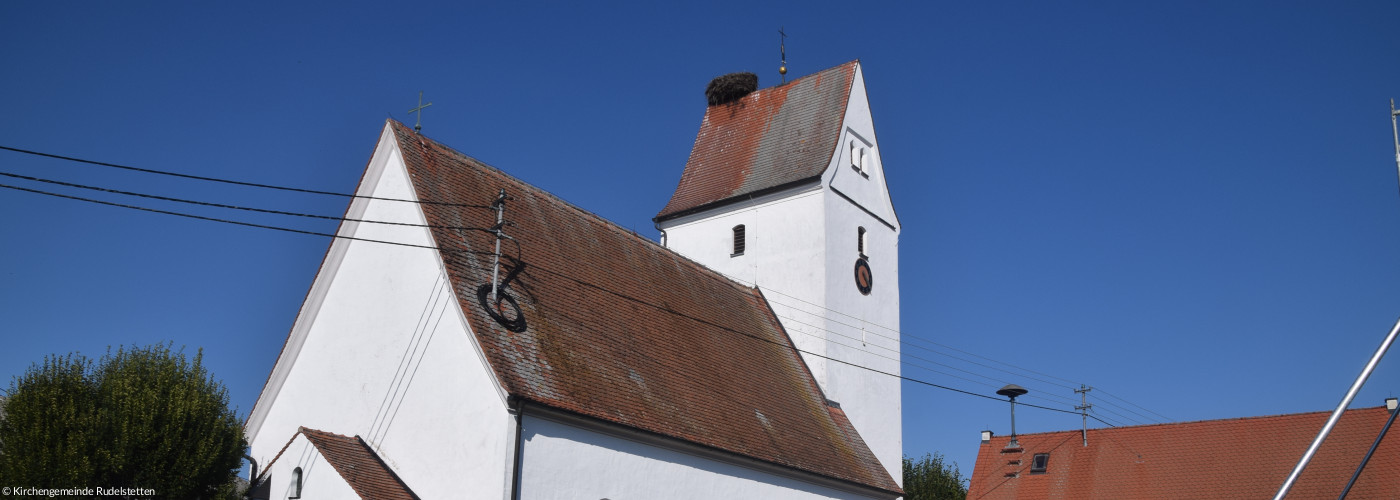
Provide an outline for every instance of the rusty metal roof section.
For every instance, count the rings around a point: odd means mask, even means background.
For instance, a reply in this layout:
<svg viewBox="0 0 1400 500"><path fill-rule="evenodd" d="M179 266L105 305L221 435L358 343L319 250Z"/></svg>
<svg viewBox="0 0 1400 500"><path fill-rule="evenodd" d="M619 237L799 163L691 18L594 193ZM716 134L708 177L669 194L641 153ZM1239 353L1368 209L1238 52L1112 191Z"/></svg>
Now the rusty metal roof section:
<svg viewBox="0 0 1400 500"><path fill-rule="evenodd" d="M491 282L495 238L488 232L455 230L450 227L491 227L496 221L492 210L442 204L421 204L464 313L496 376L510 395L538 404L896 495L901 491L848 422L830 412L815 381L759 291L727 279L636 234L390 121L419 199L487 206L505 189L507 233L520 244L503 244L503 274L519 269L500 306L481 298L480 289ZM512 320L524 318L519 326L494 320L487 307Z"/></svg>
<svg viewBox="0 0 1400 500"><path fill-rule="evenodd" d="M660 221L708 209L736 199L818 177L826 168L836 148L858 61L852 61L784 84L755 91L738 100L708 107L680 181L671 199L654 219Z"/></svg>

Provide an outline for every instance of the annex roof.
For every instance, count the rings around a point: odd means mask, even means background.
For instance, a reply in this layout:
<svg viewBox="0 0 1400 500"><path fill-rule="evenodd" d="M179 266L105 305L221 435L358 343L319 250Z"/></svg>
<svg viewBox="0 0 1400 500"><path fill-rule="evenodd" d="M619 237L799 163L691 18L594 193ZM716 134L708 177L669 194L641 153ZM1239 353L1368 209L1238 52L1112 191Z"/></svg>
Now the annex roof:
<svg viewBox="0 0 1400 500"><path fill-rule="evenodd" d="M358 436L351 437L301 426L279 453L263 467L268 472L299 434L305 437L361 499L415 500L419 498L379 457L365 441ZM260 483L265 479L265 472L253 482Z"/></svg>
<svg viewBox="0 0 1400 500"><path fill-rule="evenodd" d="M659 221L710 208L731 200L819 177L835 152L858 61L852 61L784 84L755 91L736 101L708 107L680 181L671 199L655 218Z"/></svg>
<svg viewBox="0 0 1400 500"><path fill-rule="evenodd" d="M968 499L1160 499L1191 498L1273 498L1330 415L1330 411L1284 415L1088 430L1088 447L1083 446L1080 430L1018 435L1022 452L1004 450L1010 436L998 436L981 446L971 479ZM1289 493L1289 498L1337 498L1389 416L1385 407L1347 410ZM1391 434L1384 440L1351 491L1349 498L1400 498L1400 476L1394 473L1400 466L1400 436ZM1031 473L1035 454L1049 453L1044 473Z"/></svg>
<svg viewBox="0 0 1400 500"><path fill-rule="evenodd" d="M894 494L901 491L842 414L832 412L803 361L758 289L741 285L625 229L417 133L393 120L389 121L419 200L461 204L421 203L461 307L495 374L509 394L533 403ZM507 284L506 301L497 305L488 298L496 238L489 232L451 229L457 227L490 228L495 222L494 211L478 207L492 204L502 188L510 198L505 202L506 235L501 275L519 274ZM506 320L494 319L488 308Z"/></svg>

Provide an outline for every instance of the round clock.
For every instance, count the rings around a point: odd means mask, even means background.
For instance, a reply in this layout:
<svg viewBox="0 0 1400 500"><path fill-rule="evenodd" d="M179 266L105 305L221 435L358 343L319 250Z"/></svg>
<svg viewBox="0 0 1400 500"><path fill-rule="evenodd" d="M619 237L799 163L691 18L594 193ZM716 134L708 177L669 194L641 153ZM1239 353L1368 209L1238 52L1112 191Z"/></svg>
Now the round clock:
<svg viewBox="0 0 1400 500"><path fill-rule="evenodd" d="M858 258L855 264L855 277L856 285L861 294L868 295L871 293L873 282L872 271L866 259L862 258Z"/></svg>

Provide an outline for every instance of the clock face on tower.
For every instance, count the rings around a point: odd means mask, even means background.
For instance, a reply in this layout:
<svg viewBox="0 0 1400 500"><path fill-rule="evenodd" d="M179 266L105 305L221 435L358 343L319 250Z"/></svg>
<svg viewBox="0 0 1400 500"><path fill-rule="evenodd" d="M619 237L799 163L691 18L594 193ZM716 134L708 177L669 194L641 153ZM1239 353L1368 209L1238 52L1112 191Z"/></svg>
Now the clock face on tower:
<svg viewBox="0 0 1400 500"><path fill-rule="evenodd" d="M873 278L871 269L866 259L862 258L858 258L855 264L855 279L856 285L861 294L868 295L872 292Z"/></svg>

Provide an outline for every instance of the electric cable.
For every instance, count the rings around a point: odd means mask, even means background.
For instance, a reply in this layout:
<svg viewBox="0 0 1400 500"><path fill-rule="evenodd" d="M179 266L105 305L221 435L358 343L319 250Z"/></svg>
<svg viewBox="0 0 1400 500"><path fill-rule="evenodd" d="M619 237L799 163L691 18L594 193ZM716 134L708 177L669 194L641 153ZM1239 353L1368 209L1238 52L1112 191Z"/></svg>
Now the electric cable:
<svg viewBox="0 0 1400 500"><path fill-rule="evenodd" d="M749 333L737 330L660 305L653 304L642 299L608 289L596 284L538 265L532 265L531 269L542 271L593 289L630 301L762 342L786 348L790 347L799 352L845 365L917 384L1000 402L1001 398L947 386L911 377L884 371L817 353L801 350L790 344L784 344ZM237 221L105 201L15 186L0 184L2 188L103 205L201 220L301 234L417 248L429 249L447 252L496 255L492 252L453 249L436 246L363 238ZM1079 416L1078 412L1028 403L1019 403L1024 406ZM1114 424L1093 417L1110 426ZM517 253L521 250L517 240Z"/></svg>
<svg viewBox="0 0 1400 500"><path fill-rule="evenodd" d="M9 189L109 206L162 214L207 221L293 233L349 240L388 244L393 245L451 252L460 252L494 255L494 252L475 251L444 248L436 246L397 242L339 235L335 234L245 222L197 215L105 201L15 186L0 183L0 188Z"/></svg>
<svg viewBox="0 0 1400 500"><path fill-rule="evenodd" d="M36 177L22 175L0 171L1 176L107 193L195 205L271 214L301 217L335 221L404 226L409 227L437 228L491 232L489 228L450 226L370 220L312 214L242 206L192 200L119 190Z"/></svg>
<svg viewBox="0 0 1400 500"><path fill-rule="evenodd" d="M1174 419L1135 404L1122 398L1101 389L1094 388L1103 394L1118 400L1142 410L1153 414L1168 422L1174 421Z"/></svg>
<svg viewBox="0 0 1400 500"><path fill-rule="evenodd" d="M361 199L472 208L492 208L491 206L426 200L413 200L368 196L240 181L151 169L85 159L0 145L0 149L30 155L144 173L211 182L293 192ZM3 176L118 194L214 207L320 219L394 225L493 232L486 228L456 227L351 219L220 204L122 191L0 172ZM425 248L435 247L340 236L331 234L214 218L96 200L0 184L0 187L106 205L224 223L326 237L404 245ZM765 288L765 290L881 328L899 335L1026 372L1071 383L1075 382L968 352L838 311L777 290ZM960 359L955 356L874 332L869 333L952 358ZM1113 395L1109 396L1170 421L1169 418ZM959 360L1014 375L1016 373L964 359ZM1027 377L1042 382L1063 387L1074 388L1045 380ZM736 281L745 282L732 276L727 276ZM518 254L520 244L516 242ZM855 326L838 322L846 326ZM1112 406L1121 406L1105 402Z"/></svg>
<svg viewBox="0 0 1400 500"><path fill-rule="evenodd" d="M137 172L219 183L310 194L324 195L349 198L422 204L476 208L491 208L488 206L435 201L413 200L366 196L311 189L290 187L240 181L136 167L84 159L11 147L0 145L0 150L4 150L37 156L119 169Z"/></svg>

